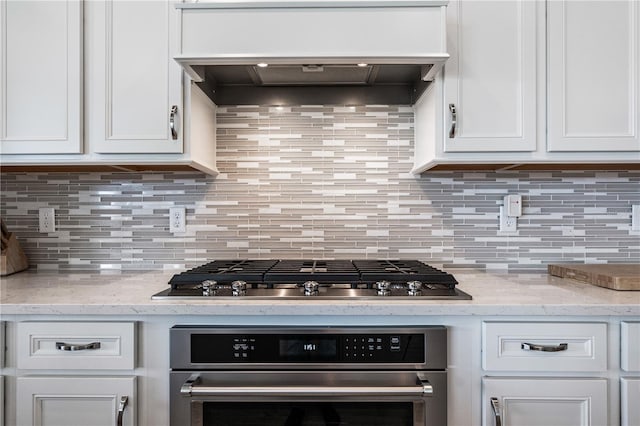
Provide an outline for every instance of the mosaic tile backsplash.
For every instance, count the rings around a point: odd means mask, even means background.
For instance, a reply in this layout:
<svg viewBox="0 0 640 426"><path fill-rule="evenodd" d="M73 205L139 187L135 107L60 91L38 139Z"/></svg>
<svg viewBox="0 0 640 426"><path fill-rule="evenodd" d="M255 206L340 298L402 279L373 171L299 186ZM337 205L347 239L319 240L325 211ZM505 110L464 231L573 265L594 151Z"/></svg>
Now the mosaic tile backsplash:
<svg viewBox="0 0 640 426"><path fill-rule="evenodd" d="M147 173L6 173L2 175L0 213L11 231L16 232L33 266L42 269L79 270L114 270L185 269L218 258L304 258L327 259L378 258L414 258L447 268L460 267L522 271L543 271L549 262L640 262L640 234L631 232L631 205L640 203L640 172L440 172L418 177L411 175L413 140L413 115L411 107L397 106L338 107L305 106L280 109L265 107L228 107L218 109L218 164L221 174L214 178L195 172ZM523 196L523 215L518 221L518 236L505 236L498 233L498 215L503 196L514 192ZM184 206L187 212L187 233L174 235L169 232L169 207ZM38 208L53 207L56 211L56 233L38 234Z"/></svg>

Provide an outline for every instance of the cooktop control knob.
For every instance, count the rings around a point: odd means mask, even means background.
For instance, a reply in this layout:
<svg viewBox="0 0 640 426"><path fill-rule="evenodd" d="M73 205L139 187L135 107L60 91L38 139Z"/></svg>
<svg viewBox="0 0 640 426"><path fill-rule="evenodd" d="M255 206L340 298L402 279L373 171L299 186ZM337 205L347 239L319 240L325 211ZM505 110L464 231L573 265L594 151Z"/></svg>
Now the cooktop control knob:
<svg viewBox="0 0 640 426"><path fill-rule="evenodd" d="M419 295L421 293L422 287L422 282L418 281L411 281L407 282L407 289L408 295L413 296Z"/></svg>
<svg viewBox="0 0 640 426"><path fill-rule="evenodd" d="M245 281L237 280L238 281L234 281L231 283L232 291L232 296L246 296L246 290L247 284Z"/></svg>
<svg viewBox="0 0 640 426"><path fill-rule="evenodd" d="M213 280L206 280L201 283L202 287L202 296L213 296L216 294L217 286L217 282Z"/></svg>
<svg viewBox="0 0 640 426"><path fill-rule="evenodd" d="M390 290L391 284L389 281L383 280L384 281L380 281L376 282L377 295L382 296L386 296L390 294Z"/></svg>
<svg viewBox="0 0 640 426"><path fill-rule="evenodd" d="M304 295L307 296L312 296L317 295L319 290L319 286L318 282L314 281L308 281L303 284L304 290Z"/></svg>

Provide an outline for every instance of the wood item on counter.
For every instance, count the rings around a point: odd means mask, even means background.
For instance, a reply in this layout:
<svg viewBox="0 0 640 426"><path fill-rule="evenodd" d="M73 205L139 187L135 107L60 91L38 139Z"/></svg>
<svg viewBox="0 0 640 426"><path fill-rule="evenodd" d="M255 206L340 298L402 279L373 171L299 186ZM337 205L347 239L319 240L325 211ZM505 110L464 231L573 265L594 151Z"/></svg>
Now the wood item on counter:
<svg viewBox="0 0 640 426"><path fill-rule="evenodd" d="M640 290L640 263L626 263L622 264L548 264L548 274L555 276L573 279L590 284L615 290Z"/></svg>
<svg viewBox="0 0 640 426"><path fill-rule="evenodd" d="M29 265L28 260L21 247L14 233L9 232L4 222L0 219L1 240L0 263L0 276L6 276L27 269Z"/></svg>

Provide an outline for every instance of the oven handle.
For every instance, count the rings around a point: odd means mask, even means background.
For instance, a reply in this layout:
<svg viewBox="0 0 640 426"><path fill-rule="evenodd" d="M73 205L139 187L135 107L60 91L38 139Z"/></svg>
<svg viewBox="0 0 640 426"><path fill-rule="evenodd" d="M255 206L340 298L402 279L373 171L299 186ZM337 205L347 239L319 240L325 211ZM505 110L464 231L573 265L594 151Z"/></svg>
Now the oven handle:
<svg viewBox="0 0 640 426"><path fill-rule="evenodd" d="M199 375L194 374L181 386L180 393L184 396L226 396L233 395L256 396L298 396L315 397L338 396L411 396L421 397L433 395L433 386L427 381L421 381L421 384L414 386L380 386L368 387L322 386L226 386L222 387L204 386L198 386L200 379Z"/></svg>

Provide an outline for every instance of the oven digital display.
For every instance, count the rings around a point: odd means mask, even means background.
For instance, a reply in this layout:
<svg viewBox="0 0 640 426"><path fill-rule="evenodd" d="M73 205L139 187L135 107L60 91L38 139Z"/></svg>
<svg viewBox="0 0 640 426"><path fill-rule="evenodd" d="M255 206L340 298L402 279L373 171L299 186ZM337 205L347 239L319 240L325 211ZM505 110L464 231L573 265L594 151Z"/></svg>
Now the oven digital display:
<svg viewBox="0 0 640 426"><path fill-rule="evenodd" d="M294 338L288 337L279 339L279 356L287 360L328 360L335 359L337 355L337 341L335 337L315 337L311 338L307 337Z"/></svg>

